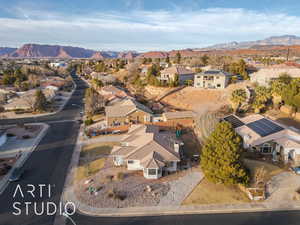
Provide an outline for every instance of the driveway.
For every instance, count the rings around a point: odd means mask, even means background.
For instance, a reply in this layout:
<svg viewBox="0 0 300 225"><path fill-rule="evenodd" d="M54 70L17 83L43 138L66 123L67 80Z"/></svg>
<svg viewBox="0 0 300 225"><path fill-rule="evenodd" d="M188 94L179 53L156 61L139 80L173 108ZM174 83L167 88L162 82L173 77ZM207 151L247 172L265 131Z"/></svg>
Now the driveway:
<svg viewBox="0 0 300 225"><path fill-rule="evenodd" d="M299 187L300 189L300 176L295 174L291 172L283 172L273 177L268 184L268 188L267 189L270 194L270 196L266 201L275 205L280 205L287 202L294 200L296 194L295 192Z"/></svg>

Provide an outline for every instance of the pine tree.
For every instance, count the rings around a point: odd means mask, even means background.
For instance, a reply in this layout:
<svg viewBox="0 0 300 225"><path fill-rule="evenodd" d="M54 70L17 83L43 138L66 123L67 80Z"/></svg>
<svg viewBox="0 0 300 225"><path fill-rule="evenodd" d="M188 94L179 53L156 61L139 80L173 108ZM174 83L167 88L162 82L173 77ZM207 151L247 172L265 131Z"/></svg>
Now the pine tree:
<svg viewBox="0 0 300 225"><path fill-rule="evenodd" d="M46 110L47 102L47 100L43 92L41 91L43 90L38 89L37 91L36 89L35 98L34 107L34 111L36 111L41 112Z"/></svg>
<svg viewBox="0 0 300 225"><path fill-rule="evenodd" d="M241 161L241 139L236 133L233 129L230 123L226 122L222 122L217 125L215 129L207 140L202 150L201 161L201 167L204 173L208 180L215 183L230 184L236 184L240 183L246 185L249 181L249 177L247 173L243 167Z"/></svg>

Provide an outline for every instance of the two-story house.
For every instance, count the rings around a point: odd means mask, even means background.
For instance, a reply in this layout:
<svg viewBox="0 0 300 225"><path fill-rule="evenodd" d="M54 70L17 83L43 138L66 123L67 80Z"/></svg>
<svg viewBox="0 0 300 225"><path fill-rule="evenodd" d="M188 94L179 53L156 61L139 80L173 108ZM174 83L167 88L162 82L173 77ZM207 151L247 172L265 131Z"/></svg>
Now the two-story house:
<svg viewBox="0 0 300 225"><path fill-rule="evenodd" d="M230 74L222 71L220 70L208 70L200 73L195 74L194 81L194 87L199 88L203 88L220 89L224 89L228 85L230 78Z"/></svg>
<svg viewBox="0 0 300 225"><path fill-rule="evenodd" d="M180 85L184 85L186 81L192 81L193 83L194 77L194 72L188 69L183 66L175 65L176 66L172 66L165 69L160 72L160 77L157 78L162 82L169 83L167 82L174 81L176 75L178 75L179 83Z"/></svg>

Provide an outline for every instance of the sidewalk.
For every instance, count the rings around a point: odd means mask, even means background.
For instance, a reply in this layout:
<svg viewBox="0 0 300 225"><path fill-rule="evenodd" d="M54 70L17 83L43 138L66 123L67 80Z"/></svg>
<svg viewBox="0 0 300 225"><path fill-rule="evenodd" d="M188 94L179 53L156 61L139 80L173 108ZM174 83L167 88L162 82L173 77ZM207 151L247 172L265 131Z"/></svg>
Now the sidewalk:
<svg viewBox="0 0 300 225"><path fill-rule="evenodd" d="M38 125L42 126L42 128L40 132L36 138L34 140L31 146L25 149L23 149L21 157L20 157L14 165L12 169L0 180L0 194L2 194L7 186L8 184L8 180L12 172L14 167L22 167L31 154L35 149L38 145L42 139L46 134L49 127L49 125L44 123L36 123L33 125ZM3 155L3 157L7 157L7 155ZM32 124L27 124L30 125ZM14 152L13 154L15 154Z"/></svg>
<svg viewBox="0 0 300 225"><path fill-rule="evenodd" d="M84 203L78 201L75 195L74 196L73 188L70 187L65 193L64 198L65 202L73 202L76 206L78 212L89 215L93 216L112 217L116 217L120 216L124 217L137 216L150 216L169 215L192 214L201 214L224 213L254 212L265 211L281 211L296 210L300 210L300 202L296 202L292 204L288 202L283 202L279 205L275 205L267 202L257 203L235 204L211 204L207 205L175 206L163 206L143 207L121 208L93 208L89 206Z"/></svg>

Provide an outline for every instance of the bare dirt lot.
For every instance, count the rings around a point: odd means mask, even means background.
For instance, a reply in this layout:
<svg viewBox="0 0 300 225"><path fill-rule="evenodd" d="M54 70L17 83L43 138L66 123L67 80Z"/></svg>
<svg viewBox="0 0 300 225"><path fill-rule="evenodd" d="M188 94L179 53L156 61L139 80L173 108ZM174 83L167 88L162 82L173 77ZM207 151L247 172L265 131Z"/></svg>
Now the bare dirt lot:
<svg viewBox="0 0 300 225"><path fill-rule="evenodd" d="M224 105L228 104L227 97L227 92L224 90L217 90L199 89L191 87L187 87L175 93L168 96L162 100L164 102L174 107L179 108L185 110L192 110L196 112L201 112L204 110L209 110L213 111L216 110Z"/></svg>

